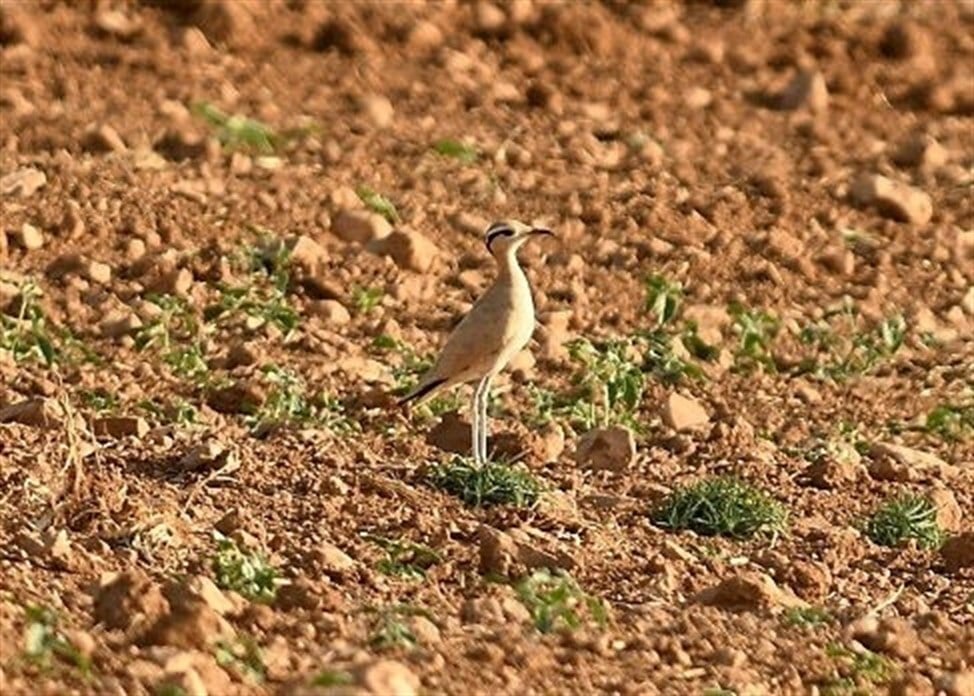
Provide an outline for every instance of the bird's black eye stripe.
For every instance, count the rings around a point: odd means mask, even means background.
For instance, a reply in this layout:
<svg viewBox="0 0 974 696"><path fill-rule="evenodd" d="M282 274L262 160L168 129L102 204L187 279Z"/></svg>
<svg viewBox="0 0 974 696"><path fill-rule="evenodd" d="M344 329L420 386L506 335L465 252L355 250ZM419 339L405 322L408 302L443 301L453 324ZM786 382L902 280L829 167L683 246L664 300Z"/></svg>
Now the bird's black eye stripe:
<svg viewBox="0 0 974 696"><path fill-rule="evenodd" d="M486 244L489 251L492 243L497 237L506 237L513 236L514 232L507 225L493 225L488 230L486 237Z"/></svg>

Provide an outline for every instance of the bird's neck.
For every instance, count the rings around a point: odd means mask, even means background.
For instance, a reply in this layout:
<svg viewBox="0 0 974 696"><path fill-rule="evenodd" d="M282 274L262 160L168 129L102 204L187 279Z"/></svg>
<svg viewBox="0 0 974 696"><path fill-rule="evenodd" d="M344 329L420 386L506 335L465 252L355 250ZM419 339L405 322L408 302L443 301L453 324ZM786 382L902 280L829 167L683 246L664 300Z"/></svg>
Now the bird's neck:
<svg viewBox="0 0 974 696"><path fill-rule="evenodd" d="M507 250L498 258L499 270L499 278L524 278L525 276L517 258L517 250L513 248Z"/></svg>

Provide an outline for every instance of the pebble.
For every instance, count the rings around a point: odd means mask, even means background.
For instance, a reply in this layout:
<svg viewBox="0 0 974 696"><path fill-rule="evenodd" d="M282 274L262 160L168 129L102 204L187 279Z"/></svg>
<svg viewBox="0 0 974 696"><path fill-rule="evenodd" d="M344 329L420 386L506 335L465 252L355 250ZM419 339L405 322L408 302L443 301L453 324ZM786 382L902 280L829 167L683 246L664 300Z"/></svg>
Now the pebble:
<svg viewBox="0 0 974 696"><path fill-rule="evenodd" d="M84 134L81 141L82 147L89 152L101 153L106 152L123 152L127 150L125 142L114 128L106 124L99 125L90 127Z"/></svg>
<svg viewBox="0 0 974 696"><path fill-rule="evenodd" d="M331 232L346 242L355 243L366 245L388 237L393 232L390 224L383 216L373 212L364 210L342 210L332 219Z"/></svg>
<svg viewBox="0 0 974 696"><path fill-rule="evenodd" d="M893 162L900 166L911 167L926 170L935 169L946 164L949 158L949 152L932 137L924 134L914 134L903 141L897 148L892 157Z"/></svg>
<svg viewBox="0 0 974 696"><path fill-rule="evenodd" d="M424 273L431 268L440 255L440 250L429 238L418 232L407 229L403 229L394 231L384 238L369 246L376 253L390 256L399 268L420 273Z"/></svg>
<svg viewBox="0 0 974 696"><path fill-rule="evenodd" d="M17 194L23 198L29 197L46 184L47 178L44 172L37 169L28 167L17 170L0 178L0 194L7 195Z"/></svg>
<svg viewBox="0 0 974 696"><path fill-rule="evenodd" d="M836 445L842 449L835 452L830 452L824 457L808 466L805 472L813 485L819 488L830 490L839 489L858 480L866 472L861 462L861 457L852 445L845 443Z"/></svg>
<svg viewBox="0 0 974 696"><path fill-rule="evenodd" d="M923 191L907 184L890 179L881 175L865 173L856 178L850 189L850 195L855 202L861 205L874 205L882 215L897 221L920 225L929 222L933 214L933 205L930 196Z"/></svg>
<svg viewBox="0 0 974 696"><path fill-rule="evenodd" d="M192 272L185 268L180 268L169 271L160 273L151 278L146 284L146 289L150 292L154 293L176 295L184 297L188 295L189 291L193 284L194 278Z"/></svg>
<svg viewBox="0 0 974 696"><path fill-rule="evenodd" d="M710 417L705 408L696 399L674 392L667 399L663 407L661 415L664 424L673 429L679 431L691 430L709 423Z"/></svg>
<svg viewBox="0 0 974 696"><path fill-rule="evenodd" d="M955 472L954 467L935 455L908 447L891 443L879 442L873 444L870 450L871 462L869 468L870 475L875 479L905 482L922 480L930 478L937 479L951 478Z"/></svg>
<svg viewBox="0 0 974 696"><path fill-rule="evenodd" d="M191 448L178 462L178 467L184 472L204 470L220 470L229 471L234 469L239 465L232 450L218 440L210 439Z"/></svg>
<svg viewBox="0 0 974 696"><path fill-rule="evenodd" d="M10 235L14 243L28 251L40 249L44 244L44 236L42 231L30 223L24 222L20 229L15 231Z"/></svg>
<svg viewBox="0 0 974 696"><path fill-rule="evenodd" d="M829 95L825 79L821 72L814 70L804 70L798 72L786 86L771 98L771 103L777 108L783 110L795 110L806 108L815 113L823 112L828 109Z"/></svg>
<svg viewBox="0 0 974 696"><path fill-rule="evenodd" d="M354 569L357 562L346 553L330 542L323 541L318 544L315 555L317 560L325 574L340 577Z"/></svg>
<svg viewBox="0 0 974 696"><path fill-rule="evenodd" d="M394 108L390 100L384 96L380 95L368 95L362 98L360 106L361 110L372 123L379 128L385 128L391 125L394 115Z"/></svg>
<svg viewBox="0 0 974 696"><path fill-rule="evenodd" d="M963 510L950 489L940 486L931 490L928 496L931 503L935 506L937 511L936 518L937 523L941 530L948 532L960 532L963 528Z"/></svg>
<svg viewBox="0 0 974 696"><path fill-rule="evenodd" d="M130 40L139 34L142 29L141 23L119 10L104 9L96 13L94 20L96 28L105 34L124 40Z"/></svg>
<svg viewBox="0 0 974 696"><path fill-rule="evenodd" d="M118 439L131 436L142 438L149 432L150 427L146 420L140 417L126 416L107 416L95 418L92 422L92 431L97 438L105 438Z"/></svg>
<svg viewBox="0 0 974 696"><path fill-rule="evenodd" d="M636 443L632 432L627 428L620 426L610 426L612 427L592 429L580 438L577 444L575 455L575 461L580 466L597 470L608 470L618 472L626 470L634 463L636 455Z"/></svg>
<svg viewBox="0 0 974 696"><path fill-rule="evenodd" d="M90 281L102 285L106 285L110 284L112 276L112 268L107 264L91 260L85 260L81 267L81 276Z"/></svg>
<svg viewBox="0 0 974 696"><path fill-rule="evenodd" d="M63 426L65 415L60 405L55 400L44 398L34 398L11 404L0 409L0 423L7 423L11 422L39 428L56 429Z"/></svg>
<svg viewBox="0 0 974 696"><path fill-rule="evenodd" d="M313 314L323 319L326 323L336 326L343 326L351 322L351 315L348 309L338 301L333 299L326 299L311 302L309 306L309 311Z"/></svg>
<svg viewBox="0 0 974 696"><path fill-rule="evenodd" d="M974 568L974 531L968 531L949 537L940 549L940 554L948 571L955 572L965 569Z"/></svg>
<svg viewBox="0 0 974 696"><path fill-rule="evenodd" d="M695 600L699 603L710 605L733 611L755 611L779 607L800 607L808 605L785 589L779 588L771 578L763 573L752 571L745 571L738 575L730 577L698 594Z"/></svg>
<svg viewBox="0 0 974 696"><path fill-rule="evenodd" d="M119 338L132 333L142 327L143 323L136 313L128 309L116 310L108 312L99 324L99 331L102 336L108 338Z"/></svg>
<svg viewBox="0 0 974 696"><path fill-rule="evenodd" d="M974 669L966 669L961 671L945 673L939 676L937 680L937 686L939 690L947 696L974 696Z"/></svg>
<svg viewBox="0 0 974 696"><path fill-rule="evenodd" d="M420 680L404 663L389 659L380 659L364 664L355 670L356 683L374 696L416 696L419 692Z"/></svg>
<svg viewBox="0 0 974 696"><path fill-rule="evenodd" d="M504 12L494 3L482 0L474 6L474 23L477 31L486 34L497 34L504 30L507 22L507 18Z"/></svg>
<svg viewBox="0 0 974 696"><path fill-rule="evenodd" d="M437 48L443 44L444 40L444 35L441 29L437 25L425 20L420 20L413 26L408 35L407 40L407 46L414 51L427 51Z"/></svg>

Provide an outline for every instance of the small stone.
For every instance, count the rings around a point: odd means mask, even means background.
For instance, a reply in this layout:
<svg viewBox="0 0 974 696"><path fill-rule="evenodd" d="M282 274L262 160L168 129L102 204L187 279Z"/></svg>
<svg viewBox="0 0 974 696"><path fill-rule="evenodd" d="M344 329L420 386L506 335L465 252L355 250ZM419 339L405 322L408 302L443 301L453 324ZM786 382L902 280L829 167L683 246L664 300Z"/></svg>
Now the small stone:
<svg viewBox="0 0 974 696"><path fill-rule="evenodd" d="M689 108L697 110L705 108L711 104L713 99L712 94L709 90L701 87L690 87L684 94L684 102Z"/></svg>
<svg viewBox="0 0 974 696"><path fill-rule="evenodd" d="M131 310L126 309L109 311L99 324L99 331L102 336L108 338L119 338L132 333L138 329L143 325L141 320L135 312Z"/></svg>
<svg viewBox="0 0 974 696"><path fill-rule="evenodd" d="M718 346L722 342L723 330L731 325L732 319L726 308L718 305L695 304L687 306L684 312L684 318L689 322L696 324L698 337L710 346Z"/></svg>
<svg viewBox="0 0 974 696"><path fill-rule="evenodd" d="M872 445L870 452L871 462L869 466L869 472L872 477L879 480L889 480L902 482L923 480L927 478L951 478L955 472L954 468L935 455L901 445L880 442Z"/></svg>
<svg viewBox="0 0 974 696"><path fill-rule="evenodd" d="M327 252L317 241L305 235L301 235L290 240L288 244L290 261L295 267L308 274L316 274L319 270L319 266L327 261Z"/></svg>
<svg viewBox="0 0 974 696"><path fill-rule="evenodd" d="M354 55L372 51L373 41L351 21L341 17L333 17L320 25L311 41L311 46L314 50L321 51L336 50L346 55Z"/></svg>
<svg viewBox="0 0 974 696"><path fill-rule="evenodd" d="M974 669L967 669L957 672L950 672L940 675L937 680L937 688L947 696L974 696Z"/></svg>
<svg viewBox="0 0 974 696"><path fill-rule="evenodd" d="M250 45L258 31L253 14L253 10L249 3L236 2L232 0L202 0L195 3L198 7L193 15L193 24L199 28L211 42L220 42L235 46Z"/></svg>
<svg viewBox="0 0 974 696"><path fill-rule="evenodd" d="M828 108L829 96L825 79L821 72L805 70L797 73L783 89L772 97L771 102L776 108L783 110L794 110L806 108L816 113L824 112Z"/></svg>
<svg viewBox="0 0 974 696"><path fill-rule="evenodd" d="M322 319L327 323L334 326L343 326L347 324L351 321L351 315L347 308L338 301L330 299L326 299L312 302L309 307L309 311Z"/></svg>
<svg viewBox="0 0 974 696"><path fill-rule="evenodd" d="M40 249L44 244L44 236L41 230L29 223L24 222L20 229L11 234L13 242L28 251Z"/></svg>
<svg viewBox="0 0 974 696"><path fill-rule="evenodd" d="M705 425L711 420L706 410L696 399L674 392L668 397L661 414L664 424L673 429L679 431L690 430Z"/></svg>
<svg viewBox="0 0 974 696"><path fill-rule="evenodd" d="M965 532L949 537L940 549L940 553L948 572L955 572L965 569L974 568L974 532Z"/></svg>
<svg viewBox="0 0 974 696"><path fill-rule="evenodd" d="M930 36L915 22L907 20L901 20L890 24L884 31L879 44L880 51L886 57L899 60L908 59L929 52L931 48Z"/></svg>
<svg viewBox="0 0 974 696"><path fill-rule="evenodd" d="M139 21L130 17L122 11L118 10L105 9L96 13L94 21L97 29L105 34L124 40L129 40L141 33L142 27Z"/></svg>
<svg viewBox="0 0 974 696"><path fill-rule="evenodd" d="M916 631L909 622L901 618L887 618L877 622L871 615L867 620L854 623L849 628L853 638L870 650L887 654L903 659L911 658L916 654L921 644Z"/></svg>
<svg viewBox="0 0 974 696"><path fill-rule="evenodd" d="M963 527L963 511L951 490L943 487L936 487L929 493L928 498L937 509L936 521L941 530L948 532L960 532Z"/></svg>
<svg viewBox="0 0 974 696"><path fill-rule="evenodd" d="M227 369L233 369L240 366L247 366L256 364L262 355L254 342L241 341L233 344L228 351L227 356Z"/></svg>
<svg viewBox="0 0 974 696"><path fill-rule="evenodd" d="M197 575L190 578L186 583L186 588L201 599L208 606L221 616L234 613L236 609L235 605L216 585L211 579L203 575Z"/></svg>
<svg viewBox="0 0 974 696"><path fill-rule="evenodd" d="M150 279L146 285L146 289L150 292L154 293L175 295L186 297L193 284L194 279L192 272L185 268L172 269L174 270L161 273Z"/></svg>
<svg viewBox="0 0 974 696"><path fill-rule="evenodd" d="M599 428L589 431L579 439L576 450L575 459L577 464L584 467L599 470L623 471L627 469L634 463L636 454L636 446L634 437L631 431L627 428L619 426L613 426L606 428Z"/></svg>
<svg viewBox="0 0 974 696"><path fill-rule="evenodd" d="M112 276L112 268L107 264L91 260L86 260L82 266L81 271L81 276L92 282L101 285L106 285L110 284Z"/></svg>
<svg viewBox="0 0 974 696"><path fill-rule="evenodd" d="M139 640L142 645L166 645L189 649L208 650L214 645L222 640L232 640L235 631L222 617L202 600L197 598L185 600L160 617Z"/></svg>
<svg viewBox="0 0 974 696"><path fill-rule="evenodd" d="M907 184L893 180L877 174L861 174L853 183L850 189L851 198L860 205L874 205L882 215L897 221L920 225L929 222L933 214L933 205L930 196L924 192Z"/></svg>
<svg viewBox="0 0 974 696"><path fill-rule="evenodd" d="M859 452L851 444L844 442L837 442L832 445L827 453L809 466L805 472L814 486L828 490L839 489L846 485L857 482L865 472Z"/></svg>
<svg viewBox="0 0 974 696"><path fill-rule="evenodd" d="M392 227L384 217L376 213L364 210L341 210L332 221L331 231L343 241L366 245L388 237L392 232Z"/></svg>
<svg viewBox="0 0 974 696"><path fill-rule="evenodd" d="M373 696L417 696L420 686L420 679L404 664L394 660L380 659L361 666L355 670L356 683Z"/></svg>
<svg viewBox="0 0 974 696"><path fill-rule="evenodd" d="M96 418L92 422L92 431L96 437L116 439L133 436L139 438L143 437L150 431L150 426L143 418L130 416L108 416Z"/></svg>
<svg viewBox="0 0 974 696"><path fill-rule="evenodd" d="M153 622L169 610L169 605L161 590L161 587L141 571L127 571L105 577L95 593L93 605L93 616L95 621L108 629L126 630Z"/></svg>
<svg viewBox="0 0 974 696"><path fill-rule="evenodd" d="M495 574L507 577L516 577L536 568L566 568L572 565L569 559L551 554L539 549L527 540L483 524L478 527L480 573L485 574Z"/></svg>
<svg viewBox="0 0 974 696"><path fill-rule="evenodd" d="M46 184L47 178L43 171L29 167L16 170L0 178L0 194L7 195L17 194L23 198L29 197Z"/></svg>
<svg viewBox="0 0 974 696"><path fill-rule="evenodd" d="M507 18L504 12L496 5L485 0L480 0L474 7L474 23L477 31L484 34L495 34L500 32L504 29L507 22Z"/></svg>
<svg viewBox="0 0 974 696"><path fill-rule="evenodd" d="M728 578L718 584L698 594L695 600L699 603L710 605L734 611L754 611L768 609L808 606L805 602L789 592L778 587L770 577L762 573L746 571L739 575Z"/></svg>
<svg viewBox="0 0 974 696"><path fill-rule="evenodd" d="M391 256L397 265L402 269L422 273L430 269L440 254L438 247L430 240L420 233L409 230L397 230L369 247L377 253Z"/></svg>
<svg viewBox="0 0 974 696"><path fill-rule="evenodd" d="M916 673L910 673L897 678L890 682L888 689L888 696L934 696L935 692L932 681L924 675Z"/></svg>
<svg viewBox="0 0 974 696"><path fill-rule="evenodd" d="M949 152L931 136L920 134L914 134L901 143L893 155L892 159L897 165L927 170L935 169L947 163Z"/></svg>
<svg viewBox="0 0 974 696"><path fill-rule="evenodd" d="M6 423L11 422L39 428L54 429L62 427L64 423L64 413L60 405L55 400L44 398L34 398L14 403L0 409L0 423Z"/></svg>
<svg viewBox="0 0 974 696"><path fill-rule="evenodd" d="M418 643L423 646L434 646L440 644L442 640L439 628L429 619L421 615L416 615L409 618L409 627L411 631L416 638Z"/></svg>
<svg viewBox="0 0 974 696"><path fill-rule="evenodd" d="M239 381L230 385L211 390L207 396L207 402L209 406L218 412L227 414L240 413L248 414L256 412L264 402L266 395L257 383L246 381Z"/></svg>
<svg viewBox="0 0 974 696"><path fill-rule="evenodd" d="M472 439L470 424L461 419L457 412L449 412L442 415L439 422L427 431L426 440L428 444L446 452L461 454L470 452Z"/></svg>
<svg viewBox="0 0 974 696"><path fill-rule="evenodd" d="M356 564L355 560L343 551L333 544L323 541L318 546L316 550L316 558L324 573L331 576L341 577L355 568Z"/></svg>
<svg viewBox="0 0 974 696"><path fill-rule="evenodd" d="M362 98L361 103L361 110L370 121L378 128L386 128L391 125L394 115L394 108L390 100L384 96L380 95L369 95Z"/></svg>
<svg viewBox="0 0 974 696"><path fill-rule="evenodd" d="M86 131L82 138L82 147L89 152L101 153L108 152L123 152L127 150L125 142L114 128L106 124L102 124L97 126L93 126Z"/></svg>
<svg viewBox="0 0 974 696"><path fill-rule="evenodd" d="M178 463L179 468L183 471L216 470L231 470L239 466L233 451L217 440L211 439L193 447L182 457Z"/></svg>
<svg viewBox="0 0 974 696"><path fill-rule="evenodd" d="M417 22L409 32L406 43L409 48L414 51L427 51L437 48L443 44L444 38L442 30L436 25L428 21L422 20Z"/></svg>

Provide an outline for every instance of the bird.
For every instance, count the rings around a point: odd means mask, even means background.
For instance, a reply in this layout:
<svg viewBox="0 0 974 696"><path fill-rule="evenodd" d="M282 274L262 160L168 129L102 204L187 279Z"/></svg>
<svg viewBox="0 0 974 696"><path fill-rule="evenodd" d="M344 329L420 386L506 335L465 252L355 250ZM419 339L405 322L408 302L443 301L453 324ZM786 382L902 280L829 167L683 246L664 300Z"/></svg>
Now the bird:
<svg viewBox="0 0 974 696"><path fill-rule="evenodd" d="M476 383L471 406L472 455L476 465L487 464L487 411L491 381L530 340L535 326L535 310L530 285L517 257L518 249L530 239L543 236L555 236L549 228L532 226L516 220L501 220L489 225L484 234L485 247L499 265L495 282L478 300L451 333L431 368L421 377L415 388L399 400L399 405L419 404L457 385Z"/></svg>

